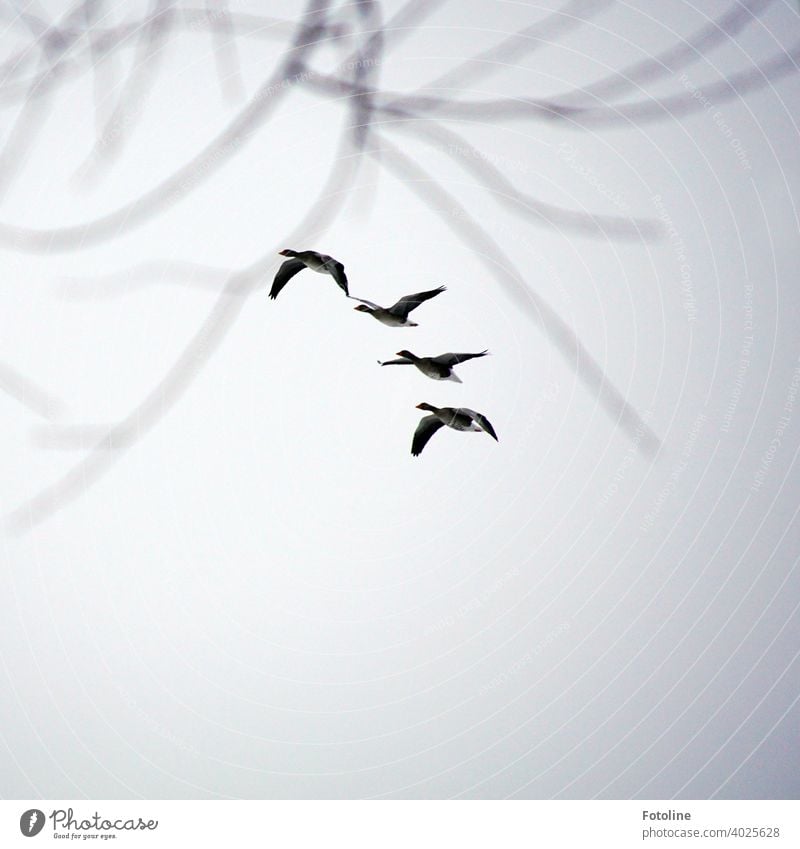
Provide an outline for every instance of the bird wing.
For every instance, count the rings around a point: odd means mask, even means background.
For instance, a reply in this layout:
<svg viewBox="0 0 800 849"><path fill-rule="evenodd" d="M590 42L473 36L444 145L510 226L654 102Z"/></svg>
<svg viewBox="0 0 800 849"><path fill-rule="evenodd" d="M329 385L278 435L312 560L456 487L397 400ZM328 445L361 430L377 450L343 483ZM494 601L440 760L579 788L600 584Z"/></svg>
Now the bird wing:
<svg viewBox="0 0 800 849"><path fill-rule="evenodd" d="M446 286L441 286L436 289L405 296L387 310L395 315L403 318L407 317L408 313L425 301L432 298L446 290Z"/></svg>
<svg viewBox="0 0 800 849"><path fill-rule="evenodd" d="M401 358L395 359L388 361L378 361L380 364L382 366L394 364L412 364L412 361L406 358L402 357Z"/></svg>
<svg viewBox="0 0 800 849"><path fill-rule="evenodd" d="M350 298L358 301L368 306L373 309L382 309L379 305L365 299L358 298L354 296L349 296Z"/></svg>
<svg viewBox="0 0 800 849"><path fill-rule="evenodd" d="M435 415L430 415L422 418L417 427L413 436L411 452L413 456L419 456L423 449L434 433L444 426L443 422Z"/></svg>
<svg viewBox="0 0 800 849"><path fill-rule="evenodd" d="M461 412L465 413L472 417L475 422L486 432L497 441L499 441L493 427L487 418L483 415L475 411L465 408L461 408Z"/></svg>
<svg viewBox="0 0 800 849"><path fill-rule="evenodd" d="M450 367L474 358L482 357L488 354L488 349L478 353L447 353L431 358L433 362L439 365Z"/></svg>
<svg viewBox="0 0 800 849"><path fill-rule="evenodd" d="M332 260L326 263L326 267L331 275L338 285L349 298L348 283L345 271L344 266L340 261Z"/></svg>
<svg viewBox="0 0 800 849"><path fill-rule="evenodd" d="M269 295L270 299L275 299L288 282L294 276L301 270L306 267L304 262L297 258L291 258L282 263L275 276Z"/></svg>

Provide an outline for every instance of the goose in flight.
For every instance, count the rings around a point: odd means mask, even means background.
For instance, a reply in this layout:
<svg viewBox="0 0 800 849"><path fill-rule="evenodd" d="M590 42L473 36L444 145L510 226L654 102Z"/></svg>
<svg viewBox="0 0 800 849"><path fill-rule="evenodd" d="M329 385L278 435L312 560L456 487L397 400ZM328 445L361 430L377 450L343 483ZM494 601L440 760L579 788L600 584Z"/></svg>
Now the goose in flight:
<svg viewBox="0 0 800 849"><path fill-rule="evenodd" d="M379 362L381 366L396 364L412 364L421 372L428 377L437 380L449 380L460 383L462 382L452 369L458 364L474 358L482 357L488 354L488 349L478 353L447 353L432 357L418 357L406 349L396 353L397 359Z"/></svg>
<svg viewBox="0 0 800 849"><path fill-rule="evenodd" d="M290 258L283 262L275 276L269 295L270 299L275 299L291 278L304 268L308 268L319 273L329 274L349 298L348 283L343 264L328 255L309 250L305 251L296 251L284 248L279 254Z"/></svg>
<svg viewBox="0 0 800 849"><path fill-rule="evenodd" d="M414 322L408 320L408 314L425 301L438 295L446 290L446 286L440 286L436 289L405 296L392 306L388 308L384 308L367 300L355 298L361 302L354 310L368 313L385 325L395 327L413 327L418 325Z"/></svg>
<svg viewBox="0 0 800 849"><path fill-rule="evenodd" d="M413 436L411 452L413 456L419 456L427 443L435 432L445 425L459 431L484 431L497 441L499 440L491 424L485 416L467 408L455 408L449 407L439 408L427 403L418 404L416 408L428 411L432 414L424 417L420 421Z"/></svg>

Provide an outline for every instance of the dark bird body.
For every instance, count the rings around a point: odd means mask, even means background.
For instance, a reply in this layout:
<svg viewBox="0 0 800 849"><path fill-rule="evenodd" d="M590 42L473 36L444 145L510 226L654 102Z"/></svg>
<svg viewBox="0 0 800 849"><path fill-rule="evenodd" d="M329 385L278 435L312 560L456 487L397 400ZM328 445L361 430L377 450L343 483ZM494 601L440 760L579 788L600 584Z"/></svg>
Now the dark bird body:
<svg viewBox="0 0 800 849"><path fill-rule="evenodd" d="M274 300L292 277L305 268L324 274L329 274L349 298L348 283L343 264L328 255L319 253L315 251L296 251L286 249L279 251L280 255L290 257L280 267L275 277L269 295Z"/></svg>
<svg viewBox="0 0 800 849"><path fill-rule="evenodd" d="M396 353L398 359L380 362L381 366L400 364L407 364L414 365L421 372L428 377L437 380L449 380L460 383L462 382L453 370L454 366L471 359L482 357L488 354L488 349L478 353L447 353L432 357L418 357L409 351L403 350Z"/></svg>
<svg viewBox="0 0 800 849"><path fill-rule="evenodd" d="M484 431L497 441L499 440L491 424L485 416L467 408L455 408L449 407L439 408L427 403L420 403L416 408L429 411L431 415L426 416L421 419L413 436L411 452L413 456L419 456L429 440L441 427L446 426L459 431Z"/></svg>
<svg viewBox="0 0 800 849"><path fill-rule="evenodd" d="M388 308L384 308L372 302L359 298L360 305L354 308L357 311L369 313L377 320L388 326L399 327L407 327L418 326L416 323L408 320L409 313L425 301L438 295L446 290L446 286L440 286L436 289L405 296L392 306Z"/></svg>

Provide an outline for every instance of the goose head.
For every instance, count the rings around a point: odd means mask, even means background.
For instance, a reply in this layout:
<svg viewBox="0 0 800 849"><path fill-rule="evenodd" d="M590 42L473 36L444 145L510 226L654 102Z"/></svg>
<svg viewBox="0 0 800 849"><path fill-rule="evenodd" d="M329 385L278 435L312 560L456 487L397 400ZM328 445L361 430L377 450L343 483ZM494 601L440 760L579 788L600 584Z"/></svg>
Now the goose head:
<svg viewBox="0 0 800 849"><path fill-rule="evenodd" d="M406 359L412 360L416 359L416 356L408 350L400 350L402 351L396 352L395 356L402 357Z"/></svg>
<svg viewBox="0 0 800 849"><path fill-rule="evenodd" d="M372 312L371 308L364 304L361 304L355 307L354 306L354 310L362 312Z"/></svg>
<svg viewBox="0 0 800 849"><path fill-rule="evenodd" d="M437 408L426 402L424 402L417 405L416 406L417 409L428 411L433 413L437 412Z"/></svg>
<svg viewBox="0 0 800 849"><path fill-rule="evenodd" d="M278 251L279 255L290 257L297 257L297 252L293 250L289 249L285 249Z"/></svg>

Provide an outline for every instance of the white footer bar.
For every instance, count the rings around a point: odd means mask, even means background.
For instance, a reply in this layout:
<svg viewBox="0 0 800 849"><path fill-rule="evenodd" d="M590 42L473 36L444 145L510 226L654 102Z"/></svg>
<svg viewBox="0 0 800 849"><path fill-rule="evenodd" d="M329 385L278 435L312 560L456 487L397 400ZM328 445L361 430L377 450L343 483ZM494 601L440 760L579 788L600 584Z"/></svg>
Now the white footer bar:
<svg viewBox="0 0 800 849"><path fill-rule="evenodd" d="M517 849L650 846L713 847L739 846L747 849L800 847L800 803L793 801L692 801L688 802L570 801L94 801L21 801L0 801L0 847L16 846L102 844L118 847L313 847L319 849L342 846L351 849L421 849L425 847L468 849Z"/></svg>

